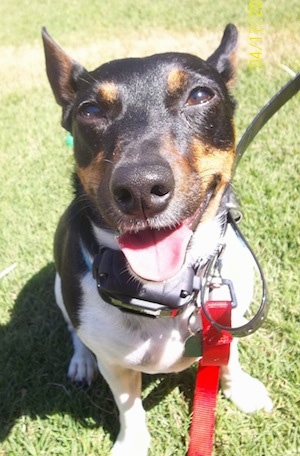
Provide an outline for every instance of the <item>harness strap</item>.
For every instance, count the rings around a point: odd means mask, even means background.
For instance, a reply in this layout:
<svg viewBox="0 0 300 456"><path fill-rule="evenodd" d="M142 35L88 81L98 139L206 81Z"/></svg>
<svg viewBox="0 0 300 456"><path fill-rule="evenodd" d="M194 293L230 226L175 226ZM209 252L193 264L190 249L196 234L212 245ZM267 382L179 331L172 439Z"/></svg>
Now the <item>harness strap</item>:
<svg viewBox="0 0 300 456"><path fill-rule="evenodd" d="M190 432L190 443L188 452L188 456L211 456L213 449L216 403L219 382L220 370L220 366L228 363L232 338L229 332L216 329L201 311L203 330L203 356L199 363L196 381L193 408L192 420ZM231 322L231 310L232 306L230 301L208 301L206 305L214 319L220 324L224 326L230 326Z"/></svg>

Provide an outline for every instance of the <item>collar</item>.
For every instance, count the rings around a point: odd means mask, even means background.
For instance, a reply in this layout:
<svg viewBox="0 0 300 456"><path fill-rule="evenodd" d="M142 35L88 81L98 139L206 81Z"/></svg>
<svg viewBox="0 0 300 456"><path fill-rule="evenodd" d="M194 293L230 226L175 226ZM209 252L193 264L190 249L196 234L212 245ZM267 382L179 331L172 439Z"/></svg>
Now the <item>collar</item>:
<svg viewBox="0 0 300 456"><path fill-rule="evenodd" d="M189 306L197 307L197 298L200 292L203 273L208 262L218 254L220 249L226 229L227 223L227 214L226 210L219 217L219 237L213 251L204 258L191 259L192 255L187 254L186 260L180 271L172 278L163 282L142 282L135 279L128 270L127 263L124 254L119 250L114 250L111 246L101 245L98 253L94 259L92 267L93 276L97 284L98 291L103 300L123 311L154 318L159 317L174 317L180 314ZM83 253L84 258L87 259L86 253Z"/></svg>
<svg viewBox="0 0 300 456"><path fill-rule="evenodd" d="M195 295L199 292L201 285L201 281L197 273L200 267L190 266L185 264L179 273L171 279L164 282L151 282L143 283L136 280L131 276L127 268L125 257L122 252L103 247L95 258L93 265L93 275L96 281L99 294L106 302L119 308L123 311L134 313L150 317L173 317L183 312L188 305L195 301Z"/></svg>
<svg viewBox="0 0 300 456"><path fill-rule="evenodd" d="M260 305L252 319L242 326L236 327L228 327L220 325L211 316L206 306L207 294L215 288L226 286L229 291L231 305L234 309L238 304L235 296L234 287L231 281L222 277L220 272L221 258L225 245L220 242L210 257L205 259L200 259L193 265L185 264L179 273L170 280L160 283L153 282L143 283L136 280L129 273L123 253L106 246L101 246L99 252L92 262L83 245L81 245L83 257L89 270L91 270L96 283L99 294L104 301L118 308L124 312L132 313L142 316L155 318L160 317L174 317L182 313L190 306L192 315L198 313L201 307L204 314L214 327L220 330L226 330L236 337L243 337L253 333L262 325L266 318L269 306L267 298L266 285L262 270L255 255L240 231L233 216L229 210L222 228L222 240L229 224L231 225L236 235L249 251L260 275L262 294Z"/></svg>

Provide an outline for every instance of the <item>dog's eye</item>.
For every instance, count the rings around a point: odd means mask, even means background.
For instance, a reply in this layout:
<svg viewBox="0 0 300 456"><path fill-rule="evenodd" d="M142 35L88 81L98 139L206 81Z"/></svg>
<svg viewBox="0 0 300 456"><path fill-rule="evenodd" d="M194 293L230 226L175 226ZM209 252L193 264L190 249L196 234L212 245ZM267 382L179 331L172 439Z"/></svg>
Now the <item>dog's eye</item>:
<svg viewBox="0 0 300 456"><path fill-rule="evenodd" d="M78 112L81 117L88 120L98 119L98 118L102 117L103 114L100 108L95 104L90 103L86 103L81 106L80 107Z"/></svg>
<svg viewBox="0 0 300 456"><path fill-rule="evenodd" d="M214 96L214 92L210 89L206 87L198 87L194 89L193 89L190 94L187 100L186 105L189 106L193 106L206 103L207 102L211 100Z"/></svg>

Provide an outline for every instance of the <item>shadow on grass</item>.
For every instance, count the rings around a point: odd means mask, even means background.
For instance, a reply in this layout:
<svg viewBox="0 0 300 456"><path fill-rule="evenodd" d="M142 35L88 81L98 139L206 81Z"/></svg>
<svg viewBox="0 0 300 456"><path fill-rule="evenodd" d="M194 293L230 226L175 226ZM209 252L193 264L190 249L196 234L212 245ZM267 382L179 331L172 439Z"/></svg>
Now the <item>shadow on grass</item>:
<svg viewBox="0 0 300 456"><path fill-rule="evenodd" d="M4 440L9 434L17 419L21 416L27 415L34 419L38 417L46 420L50 416L57 413L70 415L84 427L94 428L101 427L110 434L112 441L116 438L118 430L118 413L110 391L104 379L100 376L90 388L78 388L66 379L66 374L72 351L71 341L67 329L60 312L54 303L53 285L55 272L53 264L49 264L31 278L21 291L16 300L9 324L0 328L0 441ZM192 395L194 378L192 374L187 371L177 375L159 376L161 381L146 398L144 402L146 410L150 409L177 386L179 386L190 404ZM153 376L144 376L144 386L149 385L153 380Z"/></svg>

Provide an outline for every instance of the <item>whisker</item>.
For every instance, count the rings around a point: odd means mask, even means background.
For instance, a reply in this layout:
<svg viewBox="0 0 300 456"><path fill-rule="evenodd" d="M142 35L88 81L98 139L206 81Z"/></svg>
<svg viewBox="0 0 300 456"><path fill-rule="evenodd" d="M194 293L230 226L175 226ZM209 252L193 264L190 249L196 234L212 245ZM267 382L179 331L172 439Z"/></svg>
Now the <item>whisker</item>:
<svg viewBox="0 0 300 456"><path fill-rule="evenodd" d="M92 81L84 78L82 75L79 79L79 80L83 82L87 83L87 84L92 86L92 84L96 82L96 83L98 82L96 78L94 78L89 72L89 78L93 80Z"/></svg>

